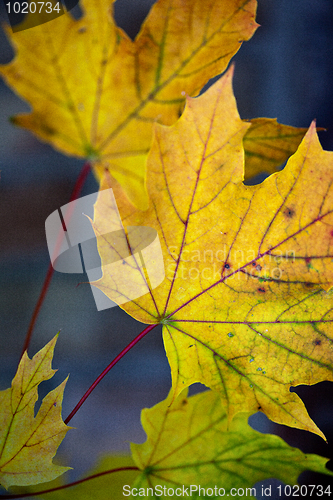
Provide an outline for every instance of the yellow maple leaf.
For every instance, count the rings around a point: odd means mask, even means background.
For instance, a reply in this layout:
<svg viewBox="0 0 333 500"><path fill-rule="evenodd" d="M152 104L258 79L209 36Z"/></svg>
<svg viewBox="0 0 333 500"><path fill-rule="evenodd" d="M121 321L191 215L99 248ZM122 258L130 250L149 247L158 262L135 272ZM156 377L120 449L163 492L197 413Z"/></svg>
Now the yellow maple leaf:
<svg viewBox="0 0 333 500"><path fill-rule="evenodd" d="M172 124L177 120L184 104L185 94L196 95L211 77L223 72L243 41L251 37L257 26L255 22L256 0L159 0L153 7L134 42L115 24L112 13L112 0L82 0L81 5L85 15L79 20L75 20L67 13L45 24L12 34L6 31L18 53L13 62L0 68L0 72L8 84L33 106L33 113L16 116L13 122L28 129L64 153L86 158L93 162L95 172L99 177L106 167L120 183L132 202L144 210L148 205L145 184L146 157L151 143L153 122Z"/></svg>
<svg viewBox="0 0 333 500"><path fill-rule="evenodd" d="M188 98L185 110L178 122L171 127L156 125L154 140L148 161L148 189L151 201L150 209L142 213L129 204L110 177L106 176L101 188L113 188L124 227L149 226L159 234L164 259L166 278L156 289L147 278L145 294L121 307L140 322L163 325L164 342L171 369L175 397L187 386L198 381L219 392L231 418L238 412L262 410L273 421L323 435L308 415L300 398L289 388L301 384L314 384L323 380L333 380L332 311L331 293L324 291L333 281L333 153L322 150L313 123L298 149L281 172L275 173L258 186L243 185L244 163L242 140L249 126L239 118L231 86L230 71L203 95L195 99ZM127 271L142 275L142 265L123 262L122 282L116 282L108 268L109 257L114 248L112 233L106 235L109 220L115 219L118 213L113 212L104 191L100 192L95 208L95 227L103 269L103 277L94 284L113 300L126 297L128 285L125 278ZM135 260L135 248L131 248Z"/></svg>
<svg viewBox="0 0 333 500"><path fill-rule="evenodd" d="M54 348L57 339L57 335L30 360L25 351L21 360L16 374L9 389L0 392L0 483L6 488L12 485L30 485L53 480L71 468L52 464L52 460L58 447L70 428L63 423L61 415L63 392L67 379L44 398L36 417L34 417L34 407L38 397L38 386L42 381L50 379L56 371L51 368Z"/></svg>

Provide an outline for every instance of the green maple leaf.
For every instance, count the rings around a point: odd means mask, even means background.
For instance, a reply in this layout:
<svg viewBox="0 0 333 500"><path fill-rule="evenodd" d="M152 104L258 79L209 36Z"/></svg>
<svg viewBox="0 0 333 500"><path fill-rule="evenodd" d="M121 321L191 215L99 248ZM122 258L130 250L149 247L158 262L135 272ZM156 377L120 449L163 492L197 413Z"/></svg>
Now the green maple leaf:
<svg viewBox="0 0 333 500"><path fill-rule="evenodd" d="M67 380L46 395L35 418L34 415L34 407L38 397L38 386L42 381L50 379L56 371L51 368L54 348L57 339L57 335L30 360L25 352L21 360L16 374L9 389L0 392L0 483L6 488L12 485L30 485L52 480L71 468L52 464L52 459L70 427L66 426L61 417L62 401L64 388Z"/></svg>
<svg viewBox="0 0 333 500"><path fill-rule="evenodd" d="M328 460L316 455L305 455L299 450L288 445L280 438L276 436L257 432L247 424L249 414L241 413L228 426L228 417L222 405L218 394L210 391L187 398L185 389L173 402L173 394L152 408L142 410L142 424L147 435L147 441L142 444L131 444L134 461L142 472L133 485L139 493L141 489L165 487L170 493L175 492L171 497L178 497L176 490L183 493L184 488L189 494L192 484L192 497L197 498L205 495L216 498L223 496L242 497L241 490L237 493L238 487L244 490L252 488L251 497L260 493L259 489L254 487L255 483L272 477L277 478L289 484L297 484L297 479L301 472L307 469L318 472L333 475L325 466ZM245 495L250 497L250 489Z"/></svg>

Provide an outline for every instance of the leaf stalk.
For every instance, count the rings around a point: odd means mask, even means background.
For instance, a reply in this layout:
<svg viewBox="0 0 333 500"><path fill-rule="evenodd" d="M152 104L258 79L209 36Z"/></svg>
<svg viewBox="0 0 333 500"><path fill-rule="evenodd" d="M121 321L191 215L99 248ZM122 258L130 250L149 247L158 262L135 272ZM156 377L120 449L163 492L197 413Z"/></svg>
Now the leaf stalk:
<svg viewBox="0 0 333 500"><path fill-rule="evenodd" d="M70 483L49 489L40 491L39 492L25 493L15 495L9 494L11 495L0 495L0 500L6 500L32 497L53 492L71 487L102 476L117 472L125 471L130 470L139 471L140 469L135 466L128 466L126 467L122 467L101 472L87 477Z"/></svg>
<svg viewBox="0 0 333 500"><path fill-rule="evenodd" d="M54 271L51 262L47 271L43 285L38 299L33 312L28 328L25 339L20 358L21 359L24 353L28 348L31 340L33 331L39 314L47 293ZM69 202L75 201L79 195L90 171L91 170L91 166L90 162L86 162L83 167L77 179L70 198Z"/></svg>
<svg viewBox="0 0 333 500"><path fill-rule="evenodd" d="M128 344L113 360L102 372L93 383L82 397L75 407L72 411L64 421L65 424L67 425L88 397L105 376L118 362L124 355L128 352L148 333L159 324L151 324L146 327L143 331Z"/></svg>

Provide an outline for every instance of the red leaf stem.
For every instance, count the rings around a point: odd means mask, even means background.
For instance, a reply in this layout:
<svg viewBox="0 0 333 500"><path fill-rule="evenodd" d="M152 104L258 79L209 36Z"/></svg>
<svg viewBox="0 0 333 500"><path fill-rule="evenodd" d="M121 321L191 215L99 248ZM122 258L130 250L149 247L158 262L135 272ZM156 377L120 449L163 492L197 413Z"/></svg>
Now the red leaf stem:
<svg viewBox="0 0 333 500"><path fill-rule="evenodd" d="M22 355L28 348L31 340L34 327L42 305L46 296L47 291L51 281L54 271L52 264L50 264L48 269L46 275L40 294L34 309L30 322L26 335L20 358L21 359ZM90 163L86 162L83 167L77 179L69 201L70 202L75 200L79 195L90 171L91 167Z"/></svg>
<svg viewBox="0 0 333 500"><path fill-rule="evenodd" d="M68 484L37 492L30 493L26 493L15 495L16 494L6 495L0 495L0 500L5 500L23 498L32 497L68 488L99 477L116 472L124 471L129 470L135 470L139 471L138 467L134 466L128 466L126 467L122 467L101 472L76 481Z"/></svg>
<svg viewBox="0 0 333 500"><path fill-rule="evenodd" d="M82 397L68 417L64 421L67 425L88 397L95 388L104 377L115 365L126 353L130 350L148 333L159 324L153 324L147 326L144 330L127 345L114 359L103 371L97 378Z"/></svg>

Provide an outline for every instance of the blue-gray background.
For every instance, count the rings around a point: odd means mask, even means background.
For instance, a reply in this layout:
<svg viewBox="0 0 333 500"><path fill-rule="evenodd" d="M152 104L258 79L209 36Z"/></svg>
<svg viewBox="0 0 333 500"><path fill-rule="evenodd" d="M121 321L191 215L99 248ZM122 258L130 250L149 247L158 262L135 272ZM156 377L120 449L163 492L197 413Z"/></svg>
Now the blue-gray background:
<svg viewBox="0 0 333 500"><path fill-rule="evenodd" d="M63 156L39 141L29 132L16 128L8 121L8 117L17 113L29 111L29 107L1 82L0 87L0 242L0 390L8 387L15 371L31 315L40 291L49 262L45 238L44 221L49 214L67 202L83 163L77 159ZM328 129L319 135L324 148L333 150L333 2L329 0L259 0L258 21L261 25L252 40L244 44L235 58L236 66L234 87L241 117L249 118L261 116L272 117L285 124L307 127L315 117L319 126ZM76 468L68 477L75 478L90 467L99 455L111 451L128 451L130 441L144 441L145 437L140 425L140 409L155 404L167 395L170 385L170 373L161 338L160 329L156 329L140 342L106 377L71 421L76 430L70 431L60 449L63 462ZM37 323L29 351L30 357L61 329L53 364L59 370L52 381L44 384L43 393L58 384L70 373L64 400L63 418L67 416L84 392L109 362L144 328L118 308L97 312L89 285L78 285L86 276L55 273L52 283ZM298 389L312 417L328 438L329 446L317 436L269 423L262 414L250 420L260 431L280 433L291 445L300 447L303 451L332 457L333 429L333 385L327 382L310 388L303 386ZM118 0L115 4L116 21L134 38L153 0ZM14 55L2 31L0 35L0 64L8 63ZM81 194L91 194L98 188L91 174ZM317 475L306 479L312 484L324 482L324 478ZM1 20L6 21L4 5L0 4Z"/></svg>

